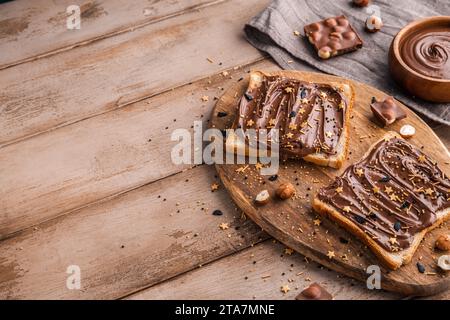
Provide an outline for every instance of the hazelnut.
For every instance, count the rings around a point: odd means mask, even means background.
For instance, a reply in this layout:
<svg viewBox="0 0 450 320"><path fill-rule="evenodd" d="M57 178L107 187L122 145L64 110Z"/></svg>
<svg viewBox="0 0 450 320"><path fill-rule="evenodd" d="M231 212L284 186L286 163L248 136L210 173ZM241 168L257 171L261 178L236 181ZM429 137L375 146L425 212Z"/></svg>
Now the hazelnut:
<svg viewBox="0 0 450 320"><path fill-rule="evenodd" d="M359 7L364 7L368 5L370 1L371 0L353 0L353 4Z"/></svg>
<svg viewBox="0 0 450 320"><path fill-rule="evenodd" d="M333 38L337 39L342 40L343 37L341 33L337 32L334 32L330 33L329 37L332 38Z"/></svg>
<svg viewBox="0 0 450 320"><path fill-rule="evenodd" d="M369 32L373 33L377 32L382 29L383 23L380 17L373 15L371 16L369 16L366 21L366 30Z"/></svg>
<svg viewBox="0 0 450 320"><path fill-rule="evenodd" d="M356 38L356 34L355 33L351 31L346 31L348 32L343 33L343 38L350 41L355 39Z"/></svg>
<svg viewBox="0 0 450 320"><path fill-rule="evenodd" d="M308 38L309 40L313 45L316 41L317 43L321 38L321 34L318 32L312 32L312 34L311 32Z"/></svg>
<svg viewBox="0 0 450 320"><path fill-rule="evenodd" d="M338 50L342 47L340 42L337 40L332 40L328 42L328 45L333 52L336 52Z"/></svg>
<svg viewBox="0 0 450 320"><path fill-rule="evenodd" d="M337 22L339 26L346 27L350 24L349 23L347 19L343 17L339 17L338 19L337 17Z"/></svg>
<svg viewBox="0 0 450 320"><path fill-rule="evenodd" d="M330 18L326 19L324 23L325 23L326 26L331 27L332 27L337 25L337 21L333 18Z"/></svg>
<svg viewBox="0 0 450 320"><path fill-rule="evenodd" d="M334 26L332 29L333 32L341 33L345 32L346 28L342 26L337 25L339 26Z"/></svg>
<svg viewBox="0 0 450 320"><path fill-rule="evenodd" d="M401 127L399 132L402 137L406 139L408 139L412 137L416 132L416 130L413 126L406 124L408 125L404 125Z"/></svg>
<svg viewBox="0 0 450 320"><path fill-rule="evenodd" d="M321 25L320 24L316 22L316 23L311 24L310 26L310 30L315 31L319 31L321 29Z"/></svg>
<svg viewBox="0 0 450 320"><path fill-rule="evenodd" d="M255 198L255 203L259 205L264 205L268 203L270 198L270 195L268 191L267 190L263 190L257 194Z"/></svg>
<svg viewBox="0 0 450 320"><path fill-rule="evenodd" d="M320 48L318 52L319 57L323 59L327 59L330 58L331 54L331 48L330 48L326 46L321 48Z"/></svg>
<svg viewBox="0 0 450 320"><path fill-rule="evenodd" d="M292 197L295 193L295 187L290 183L284 183L280 185L276 191L276 194L279 198L284 200Z"/></svg>
<svg viewBox="0 0 450 320"><path fill-rule="evenodd" d="M435 247L440 250L443 251L449 251L450 249L450 235L446 234L448 235L440 235L437 239L435 243Z"/></svg>
<svg viewBox="0 0 450 320"><path fill-rule="evenodd" d="M440 256L437 263L440 268L444 271L449 271L450 269L450 255L444 255Z"/></svg>

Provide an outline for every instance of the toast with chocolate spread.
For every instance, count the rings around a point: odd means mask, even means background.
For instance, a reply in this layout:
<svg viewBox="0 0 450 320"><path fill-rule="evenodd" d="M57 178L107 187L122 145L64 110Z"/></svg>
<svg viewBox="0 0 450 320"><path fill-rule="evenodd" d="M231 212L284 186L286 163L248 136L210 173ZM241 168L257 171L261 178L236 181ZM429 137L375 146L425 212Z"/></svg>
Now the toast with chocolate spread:
<svg viewBox="0 0 450 320"><path fill-rule="evenodd" d="M248 88L238 103L236 116L232 129L253 129L257 130L264 129L268 130L269 141L267 145L270 150L270 143L271 131L278 128L279 149L282 157L302 159L319 165L340 168L346 158L349 138L348 131L351 110L354 102L354 91L350 84L344 83L313 83L302 80L301 74L289 73L288 77L281 72L265 73L257 71L251 73ZM235 152L244 152L248 155L250 147L248 141L244 141L232 134L227 137L227 145L233 148Z"/></svg>
<svg viewBox="0 0 450 320"><path fill-rule="evenodd" d="M312 205L315 211L330 218L363 241L386 266L394 270L410 262L424 235L450 217L450 180L440 169L435 162L428 157L419 149L407 142L394 132L388 132L384 138L374 144L360 161L350 166L328 186L321 188L313 200Z"/></svg>

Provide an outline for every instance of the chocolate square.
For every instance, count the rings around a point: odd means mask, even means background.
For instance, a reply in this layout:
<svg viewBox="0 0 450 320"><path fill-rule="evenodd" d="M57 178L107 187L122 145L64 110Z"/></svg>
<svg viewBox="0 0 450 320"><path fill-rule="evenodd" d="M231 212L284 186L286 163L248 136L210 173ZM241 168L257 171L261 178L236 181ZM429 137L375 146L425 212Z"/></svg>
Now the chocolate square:
<svg viewBox="0 0 450 320"><path fill-rule="evenodd" d="M319 57L323 59L327 59L331 57L340 55L349 52L354 51L362 47L363 43L361 39L349 22L347 18L344 15L336 17L328 18L322 21L316 22L305 26L304 29L305 34L309 41L314 47Z"/></svg>
<svg viewBox="0 0 450 320"><path fill-rule="evenodd" d="M370 106L373 114L383 127L389 125L398 120L400 120L407 117L405 112L395 101L393 97L388 97L382 101L378 101L374 98Z"/></svg>

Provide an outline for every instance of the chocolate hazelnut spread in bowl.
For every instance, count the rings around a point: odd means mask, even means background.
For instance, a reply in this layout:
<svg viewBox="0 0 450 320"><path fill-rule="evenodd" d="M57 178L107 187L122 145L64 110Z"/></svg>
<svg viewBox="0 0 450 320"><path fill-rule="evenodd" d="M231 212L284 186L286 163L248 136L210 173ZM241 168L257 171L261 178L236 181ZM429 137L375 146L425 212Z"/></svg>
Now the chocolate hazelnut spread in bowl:
<svg viewBox="0 0 450 320"><path fill-rule="evenodd" d="M426 76L441 79L450 79L450 27L432 26L407 35L403 41L403 43L400 48L400 53L403 60L409 67L417 72Z"/></svg>
<svg viewBox="0 0 450 320"><path fill-rule="evenodd" d="M391 45L389 56L389 60L390 70L395 80L409 92L412 96L416 96L428 101L439 102L450 102L450 16L440 16L427 18L413 22L402 29L396 36Z"/></svg>

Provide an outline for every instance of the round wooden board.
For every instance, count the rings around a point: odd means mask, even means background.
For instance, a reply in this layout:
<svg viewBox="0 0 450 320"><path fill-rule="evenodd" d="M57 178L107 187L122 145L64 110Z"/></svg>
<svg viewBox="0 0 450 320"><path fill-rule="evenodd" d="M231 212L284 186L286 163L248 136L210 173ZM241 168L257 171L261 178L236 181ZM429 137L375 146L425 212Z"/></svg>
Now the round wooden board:
<svg viewBox="0 0 450 320"><path fill-rule="evenodd" d="M243 212L267 232L287 246L327 267L359 280L366 281L369 275L366 271L369 265L379 265L382 273L381 284L383 289L399 292L408 295L432 295L450 288L449 271L445 275L437 266L437 258L442 254L433 249L435 239L441 234L448 233L449 229L448 224L444 224L427 235L415 254L411 263L393 272L384 268L370 250L346 231L327 219L320 218L321 224L317 227L313 221L319 217L311 208L310 201L320 187L329 183L336 175L340 175L346 167L360 159L369 147L386 133L387 129L381 128L373 122L369 105L372 98L383 99L386 94L368 85L337 77L323 74L295 71L277 71L281 74L288 76L293 73L300 73L304 81L319 82L346 82L352 84L356 92L356 99L350 124L350 132L349 155L343 167L339 170L318 166L301 161L290 160L281 163L277 181L269 181L267 176L260 176L254 165L216 165L219 176L234 201ZM418 132L409 142L423 148L424 152L436 160L446 175L450 177L450 156L446 148L430 128L413 112L399 102L407 112L407 118L390 126L389 130L398 131L401 126L408 123L414 126ZM248 77L229 88L218 101L213 111L211 126L220 129L230 128L235 116L236 107L239 99L248 85ZM296 186L296 197L285 201L273 199L264 207L255 207L253 200L258 192L266 188L272 196L279 184L288 181ZM419 259L426 268L426 274L419 273L416 264ZM328 251L334 251L335 257L331 260L327 256ZM219 111L229 113L224 117L217 117ZM247 168L241 172L236 172L237 168Z"/></svg>

